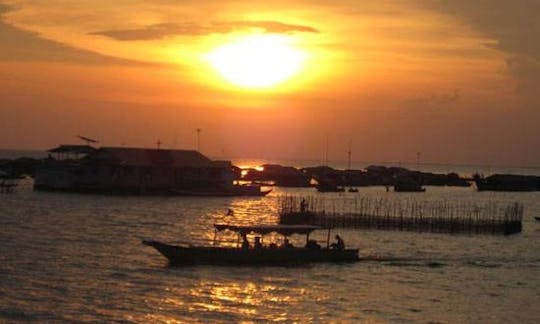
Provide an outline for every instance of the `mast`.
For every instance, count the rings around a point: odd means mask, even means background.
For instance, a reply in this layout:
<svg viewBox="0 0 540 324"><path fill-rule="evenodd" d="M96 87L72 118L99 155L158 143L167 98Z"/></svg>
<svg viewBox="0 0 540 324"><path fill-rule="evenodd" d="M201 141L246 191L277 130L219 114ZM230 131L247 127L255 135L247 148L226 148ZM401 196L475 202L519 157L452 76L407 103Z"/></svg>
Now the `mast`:
<svg viewBox="0 0 540 324"><path fill-rule="evenodd" d="M351 170L351 144L352 140L350 138L349 142L347 156L348 154L348 160L347 169L350 170Z"/></svg>
<svg viewBox="0 0 540 324"><path fill-rule="evenodd" d="M197 135L197 151L201 152L200 151L200 137L201 129L199 128L196 129Z"/></svg>

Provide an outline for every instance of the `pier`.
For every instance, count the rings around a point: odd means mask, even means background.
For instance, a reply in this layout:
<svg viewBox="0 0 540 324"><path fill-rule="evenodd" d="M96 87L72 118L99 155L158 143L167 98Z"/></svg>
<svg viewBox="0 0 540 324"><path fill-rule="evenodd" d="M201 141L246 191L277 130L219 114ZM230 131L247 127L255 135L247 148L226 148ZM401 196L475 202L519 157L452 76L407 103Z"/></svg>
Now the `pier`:
<svg viewBox="0 0 540 324"><path fill-rule="evenodd" d="M330 199L312 196L303 197L299 196L280 196L279 201L280 224L308 224L334 228L359 228L366 229L411 231L441 233L498 234L508 235L522 232L523 205L516 203L503 204L496 202L490 202L482 204L466 202L432 201L421 201L366 197L356 198Z"/></svg>

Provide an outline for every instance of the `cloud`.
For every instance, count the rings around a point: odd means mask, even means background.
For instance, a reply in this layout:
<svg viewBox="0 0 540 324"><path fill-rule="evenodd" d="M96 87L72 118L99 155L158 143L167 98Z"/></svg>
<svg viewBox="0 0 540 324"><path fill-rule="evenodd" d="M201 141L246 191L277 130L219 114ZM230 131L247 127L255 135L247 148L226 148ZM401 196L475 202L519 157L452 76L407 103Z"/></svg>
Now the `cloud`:
<svg viewBox="0 0 540 324"><path fill-rule="evenodd" d="M2 49L0 52L0 60L9 61L39 61L62 62L68 62L82 64L148 64L142 62L105 55L68 46L61 43L42 38L38 33L23 30L6 23L2 16L15 9L0 3L0 44L2 44Z"/></svg>
<svg viewBox="0 0 540 324"><path fill-rule="evenodd" d="M145 26L140 28L108 30L100 31L89 33L91 35L99 35L108 37L122 41L147 40L155 40L167 37L181 35L197 36L215 33L229 33L237 30L253 28L260 29L268 33L288 33L299 32L318 33L319 31L313 27L307 26L290 24L274 21L233 21L231 22L216 22L206 26L194 23L164 23Z"/></svg>
<svg viewBox="0 0 540 324"><path fill-rule="evenodd" d="M444 107L448 106L460 99L460 89L455 89L450 93L433 93L429 95L406 99L404 102L407 106L416 107L436 107L434 108Z"/></svg>
<svg viewBox="0 0 540 324"><path fill-rule="evenodd" d="M538 96L538 89L540 89L540 62L530 57L514 55L510 57L506 60L507 67L509 71L513 76L517 77L518 83L516 87L516 92L522 95L531 97L535 96L539 104L540 100Z"/></svg>
<svg viewBox="0 0 540 324"><path fill-rule="evenodd" d="M540 9L540 1L534 0L516 0L512 1L502 0L455 0L449 1L426 2L440 11L451 14L474 28L489 38L485 45L507 53L506 67L508 72L517 80L516 93L526 96L534 102L540 103L540 97L536 89L540 89L540 20L538 16Z"/></svg>

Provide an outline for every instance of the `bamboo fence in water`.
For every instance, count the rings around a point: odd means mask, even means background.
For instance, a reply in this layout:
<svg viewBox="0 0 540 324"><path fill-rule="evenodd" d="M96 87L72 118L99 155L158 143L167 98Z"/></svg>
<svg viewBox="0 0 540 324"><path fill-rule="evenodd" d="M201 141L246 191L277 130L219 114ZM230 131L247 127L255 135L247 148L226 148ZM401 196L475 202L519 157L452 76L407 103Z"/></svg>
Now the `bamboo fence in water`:
<svg viewBox="0 0 540 324"><path fill-rule="evenodd" d="M335 199L330 199L314 196L279 196L279 204L280 224L309 224L327 227L360 228L390 230L400 230L441 233L477 233L510 234L521 232L522 228L523 205L518 203L503 204L496 202L479 203L465 202L435 201L421 201L366 197Z"/></svg>

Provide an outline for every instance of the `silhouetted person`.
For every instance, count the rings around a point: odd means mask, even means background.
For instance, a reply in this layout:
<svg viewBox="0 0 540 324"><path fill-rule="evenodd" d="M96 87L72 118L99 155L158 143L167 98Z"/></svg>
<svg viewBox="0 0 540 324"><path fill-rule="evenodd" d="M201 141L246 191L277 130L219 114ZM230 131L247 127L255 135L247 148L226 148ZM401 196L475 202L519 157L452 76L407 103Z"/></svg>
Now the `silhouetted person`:
<svg viewBox="0 0 540 324"><path fill-rule="evenodd" d="M301 203L300 204L300 212L302 213L306 212L307 208L307 201L306 203L305 199L302 199Z"/></svg>
<svg viewBox="0 0 540 324"><path fill-rule="evenodd" d="M255 249L259 249L263 248L263 247L260 240L262 238L258 237L255 237L254 247Z"/></svg>
<svg viewBox="0 0 540 324"><path fill-rule="evenodd" d="M234 213L233 209L229 208L226 214L228 216L233 216L234 214Z"/></svg>
<svg viewBox="0 0 540 324"><path fill-rule="evenodd" d="M242 245L242 249L249 249L249 240L248 242L246 234L242 234L242 238L243 240Z"/></svg>
<svg viewBox="0 0 540 324"><path fill-rule="evenodd" d="M338 235L335 236L336 241L337 242L335 242L331 244L331 248L339 250L343 250L345 248L345 244L342 238Z"/></svg>
<svg viewBox="0 0 540 324"><path fill-rule="evenodd" d="M289 241L286 237L281 247L282 248L292 248L294 247Z"/></svg>

